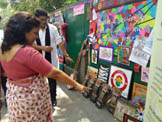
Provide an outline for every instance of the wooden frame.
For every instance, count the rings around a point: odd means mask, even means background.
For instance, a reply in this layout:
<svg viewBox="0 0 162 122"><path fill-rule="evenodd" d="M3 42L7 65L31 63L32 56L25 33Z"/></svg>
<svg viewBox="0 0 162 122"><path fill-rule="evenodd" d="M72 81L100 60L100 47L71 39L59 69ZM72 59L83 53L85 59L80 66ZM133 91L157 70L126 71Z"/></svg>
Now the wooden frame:
<svg viewBox="0 0 162 122"><path fill-rule="evenodd" d="M135 115L135 112L137 107L133 104L130 102L128 102L124 99L119 98L117 102L117 103L114 113L114 118L115 118L120 121L123 122L124 113L131 115Z"/></svg>
<svg viewBox="0 0 162 122"><path fill-rule="evenodd" d="M131 47L129 46L118 46L117 62L119 63L122 64L129 66L130 64L129 58L131 50Z"/></svg>
<svg viewBox="0 0 162 122"><path fill-rule="evenodd" d="M143 85L139 84L135 82L133 85L132 98L132 103L135 104L137 103L135 102L141 102L145 104L146 100L147 87Z"/></svg>
<svg viewBox="0 0 162 122"><path fill-rule="evenodd" d="M123 118L123 122L141 122L141 121L127 114L124 114Z"/></svg>

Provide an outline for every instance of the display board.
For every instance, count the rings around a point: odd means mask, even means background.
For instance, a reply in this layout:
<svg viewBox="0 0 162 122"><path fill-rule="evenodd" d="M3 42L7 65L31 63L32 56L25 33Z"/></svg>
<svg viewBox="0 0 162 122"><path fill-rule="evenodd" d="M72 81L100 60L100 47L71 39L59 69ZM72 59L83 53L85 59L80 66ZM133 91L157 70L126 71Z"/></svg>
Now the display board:
<svg viewBox="0 0 162 122"><path fill-rule="evenodd" d="M96 11L97 15L97 34L96 34L98 41L99 47L101 46L108 47L112 47L114 51L113 60L112 62L106 62L102 60L101 61L98 57L97 64L95 64L90 62L90 66L97 68L101 65L107 66L111 71L111 65L113 65L133 71L130 85L130 89L129 94L127 99L131 99L132 95L133 87L133 83L137 83L146 86L148 82L145 82L141 81L141 76L142 66L149 67L150 60L150 56L144 61L148 61L145 64L129 61L128 57L130 57L131 52L136 40L148 38L153 29L155 20L157 4L157 0L145 0L143 1L136 1L138 2L132 1L134 2L125 5L117 6L107 9L100 11ZM141 47L139 45L139 51L140 49L142 55L143 48L143 44ZM93 47L91 44L91 49L96 49L95 44ZM98 53L100 50L100 48L98 48ZM126 49L130 47L130 50ZM139 37L141 38L136 38ZM119 50L120 52L117 51Z"/></svg>
<svg viewBox="0 0 162 122"><path fill-rule="evenodd" d="M146 1L133 3L115 8L109 9L102 11L97 12L97 33L98 43L101 45L112 47L114 48L114 54L117 55L117 50L119 45L122 45L133 46L135 40L137 36L148 37L154 25L155 15L156 8L157 4L156 0L148 0Z"/></svg>

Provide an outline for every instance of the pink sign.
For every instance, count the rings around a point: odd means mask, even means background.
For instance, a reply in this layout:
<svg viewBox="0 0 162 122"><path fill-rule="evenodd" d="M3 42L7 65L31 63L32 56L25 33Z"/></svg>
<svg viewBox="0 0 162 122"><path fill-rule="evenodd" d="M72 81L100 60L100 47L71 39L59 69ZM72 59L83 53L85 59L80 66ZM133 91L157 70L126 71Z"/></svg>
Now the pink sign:
<svg viewBox="0 0 162 122"><path fill-rule="evenodd" d="M79 15L84 14L84 4L80 4L82 5L78 5L73 8L73 16L75 16Z"/></svg>
<svg viewBox="0 0 162 122"><path fill-rule="evenodd" d="M141 77L141 81L148 82L149 78L149 68L142 67Z"/></svg>

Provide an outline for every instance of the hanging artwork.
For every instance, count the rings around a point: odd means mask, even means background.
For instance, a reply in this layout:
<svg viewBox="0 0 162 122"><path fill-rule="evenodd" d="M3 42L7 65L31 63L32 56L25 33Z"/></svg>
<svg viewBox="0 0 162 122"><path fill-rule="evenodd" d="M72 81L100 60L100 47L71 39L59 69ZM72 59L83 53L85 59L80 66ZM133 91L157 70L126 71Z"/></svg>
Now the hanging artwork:
<svg viewBox="0 0 162 122"><path fill-rule="evenodd" d="M124 113L123 122L143 122L127 114L125 114Z"/></svg>
<svg viewBox="0 0 162 122"><path fill-rule="evenodd" d="M150 55L146 52L143 50L144 46L146 43L147 38L141 37L137 37L133 46L133 48L131 52L131 54L129 58L129 60L138 64L144 67L146 67L148 62L150 58Z"/></svg>
<svg viewBox="0 0 162 122"><path fill-rule="evenodd" d="M132 104L128 103L128 102L121 99L119 99L117 103L116 108L114 113L114 117L120 121L123 122L123 118L125 113L129 115L133 115L131 116L135 115L136 107Z"/></svg>
<svg viewBox="0 0 162 122"><path fill-rule="evenodd" d="M127 4L127 3L135 1L136 0L100 0L100 2L95 4L94 6L96 10L97 11L112 7L115 7L121 5ZM95 1L96 0L94 0L94 1ZM142 1L143 0L141 0L141 1Z"/></svg>
<svg viewBox="0 0 162 122"><path fill-rule="evenodd" d="M145 104L146 100L147 87L143 85L136 83L134 83L133 86L132 99L132 103L136 104L136 103L140 102Z"/></svg>
<svg viewBox="0 0 162 122"><path fill-rule="evenodd" d="M93 78L97 78L98 74L98 69L91 66L88 66L87 73L87 74L92 76Z"/></svg>
<svg viewBox="0 0 162 122"><path fill-rule="evenodd" d="M93 0L93 7L96 7L98 3L99 2L102 0Z"/></svg>
<svg viewBox="0 0 162 122"><path fill-rule="evenodd" d="M149 68L145 67L142 67L141 76L141 81L148 82L149 78Z"/></svg>
<svg viewBox="0 0 162 122"><path fill-rule="evenodd" d="M134 64L134 72L139 72L140 70L140 65L138 64Z"/></svg>
<svg viewBox="0 0 162 122"><path fill-rule="evenodd" d="M97 32L98 44L106 46L115 48L114 49L114 54L117 55L118 46L120 45L124 45L133 47L134 41L135 43L136 36L148 37L151 32L152 28L153 28L156 14L157 2L157 0L148 0L146 1L142 1L126 5L122 5L118 7L109 9L107 10L97 12Z"/></svg>
<svg viewBox="0 0 162 122"><path fill-rule="evenodd" d="M154 33L154 29L153 28L147 40L146 39L146 43L143 50L151 55L152 49L153 37Z"/></svg>
<svg viewBox="0 0 162 122"><path fill-rule="evenodd" d="M109 72L109 68L102 65L100 65L98 72L98 79L105 83L109 82L108 81Z"/></svg>
<svg viewBox="0 0 162 122"><path fill-rule="evenodd" d="M91 61L93 64L97 64L97 59L98 55L97 57L98 51L94 49L92 49Z"/></svg>
<svg viewBox="0 0 162 122"><path fill-rule="evenodd" d="M121 97L122 96L127 99L129 94L129 89L131 81L132 73L132 71L130 70L119 67L112 65L111 66L110 71L109 82L109 86L112 87L116 87L121 89L122 91Z"/></svg>
<svg viewBox="0 0 162 122"><path fill-rule="evenodd" d="M103 60L103 61L112 63L113 61L113 48L102 46L100 46L99 49L99 60Z"/></svg>
<svg viewBox="0 0 162 122"><path fill-rule="evenodd" d="M127 46L118 46L118 53L117 57L118 61L117 59L118 63L126 65L128 65L129 67L130 63L129 59L131 48Z"/></svg>
<svg viewBox="0 0 162 122"><path fill-rule="evenodd" d="M97 41L96 37L94 33L92 33L87 36L87 37L89 44L93 44L97 42Z"/></svg>
<svg viewBox="0 0 162 122"><path fill-rule="evenodd" d="M92 10L92 6L88 7L87 8L87 12L88 16L87 14L87 20L91 20L92 18L92 12L91 14Z"/></svg>

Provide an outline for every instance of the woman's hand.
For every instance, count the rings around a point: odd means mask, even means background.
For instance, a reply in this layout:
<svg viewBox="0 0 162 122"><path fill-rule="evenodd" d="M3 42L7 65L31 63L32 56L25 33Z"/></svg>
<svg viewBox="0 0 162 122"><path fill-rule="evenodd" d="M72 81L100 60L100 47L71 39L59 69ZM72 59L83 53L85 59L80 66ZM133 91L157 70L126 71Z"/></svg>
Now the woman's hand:
<svg viewBox="0 0 162 122"><path fill-rule="evenodd" d="M73 63L73 61L69 56L65 56L65 60L68 64L68 62Z"/></svg>
<svg viewBox="0 0 162 122"><path fill-rule="evenodd" d="M49 52L50 53L53 49L53 47L49 46L45 46L44 50L45 52Z"/></svg>
<svg viewBox="0 0 162 122"><path fill-rule="evenodd" d="M77 83L77 86L76 84L75 89L81 93L92 90L92 88L87 87L81 84Z"/></svg>

